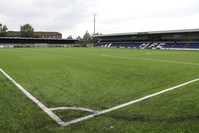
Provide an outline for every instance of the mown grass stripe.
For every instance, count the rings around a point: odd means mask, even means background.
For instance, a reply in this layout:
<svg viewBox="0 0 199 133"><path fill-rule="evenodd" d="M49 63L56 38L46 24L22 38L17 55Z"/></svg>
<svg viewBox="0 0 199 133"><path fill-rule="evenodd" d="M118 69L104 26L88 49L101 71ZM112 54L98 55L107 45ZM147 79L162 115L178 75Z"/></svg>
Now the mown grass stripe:
<svg viewBox="0 0 199 133"><path fill-rule="evenodd" d="M139 58L130 57L122 56L108 55L103 55L101 56L116 58L122 58L127 59L140 60L149 61L160 62L171 63L180 64L191 65L195 65L199 66L199 64L195 63L185 62L171 61L165 60L157 60L153 59Z"/></svg>

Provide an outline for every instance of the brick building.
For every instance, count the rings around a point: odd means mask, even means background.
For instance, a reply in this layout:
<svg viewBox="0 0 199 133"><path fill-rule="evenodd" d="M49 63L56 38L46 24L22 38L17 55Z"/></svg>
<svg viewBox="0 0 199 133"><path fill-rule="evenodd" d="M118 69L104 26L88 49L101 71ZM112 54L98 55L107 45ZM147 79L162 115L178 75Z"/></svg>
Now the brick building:
<svg viewBox="0 0 199 133"><path fill-rule="evenodd" d="M58 32L44 32L38 31L40 32L33 32L38 35L42 38L62 38L62 34ZM8 31L7 36L10 37L20 37L21 36L20 31Z"/></svg>

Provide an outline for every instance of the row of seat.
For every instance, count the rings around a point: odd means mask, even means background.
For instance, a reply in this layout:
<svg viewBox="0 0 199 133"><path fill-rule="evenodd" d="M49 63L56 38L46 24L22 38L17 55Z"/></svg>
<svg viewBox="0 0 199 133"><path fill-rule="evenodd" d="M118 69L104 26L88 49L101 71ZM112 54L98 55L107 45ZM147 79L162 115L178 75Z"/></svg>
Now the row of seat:
<svg viewBox="0 0 199 133"><path fill-rule="evenodd" d="M97 47L108 47L125 48L135 48L146 49L144 48L153 49L157 49L174 48L194 48L198 49L199 47L199 42L190 42L192 43L186 42L181 42L177 43L171 42L152 42L154 43L150 42L98 42L98 43L94 45Z"/></svg>

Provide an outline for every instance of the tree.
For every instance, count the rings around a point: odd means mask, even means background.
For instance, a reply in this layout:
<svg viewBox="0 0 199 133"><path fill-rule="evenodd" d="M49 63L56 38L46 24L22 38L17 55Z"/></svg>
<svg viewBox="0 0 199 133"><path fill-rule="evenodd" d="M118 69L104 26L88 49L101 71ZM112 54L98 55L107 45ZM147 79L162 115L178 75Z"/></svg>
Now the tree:
<svg viewBox="0 0 199 133"><path fill-rule="evenodd" d="M92 41L90 33L87 31L86 32L83 37L82 39L79 35L77 39L77 41L78 39L81 47L86 47L88 43L89 44L93 42Z"/></svg>
<svg viewBox="0 0 199 133"><path fill-rule="evenodd" d="M7 31L8 29L6 25L4 25L0 24L0 37L6 37L7 35Z"/></svg>
<svg viewBox="0 0 199 133"><path fill-rule="evenodd" d="M34 28L29 24L24 24L26 25L21 25L20 27L21 37L34 37Z"/></svg>
<svg viewBox="0 0 199 133"><path fill-rule="evenodd" d="M75 38L79 41L83 39L79 36L77 38Z"/></svg>
<svg viewBox="0 0 199 133"><path fill-rule="evenodd" d="M83 37L83 40L87 40L87 41L91 39L91 37L90 32L89 34L87 30Z"/></svg>
<svg viewBox="0 0 199 133"><path fill-rule="evenodd" d="M87 31L86 32L83 37L82 39L79 35L76 39L79 41L79 46L83 47L87 47L89 44L90 46L93 45L96 41L97 43L97 40L92 38L90 33Z"/></svg>
<svg viewBox="0 0 199 133"><path fill-rule="evenodd" d="M41 33L36 32L36 33L33 34L33 37L36 38L41 38L42 37Z"/></svg>
<svg viewBox="0 0 199 133"><path fill-rule="evenodd" d="M73 39L72 35L69 35L67 38L67 39L72 40Z"/></svg>

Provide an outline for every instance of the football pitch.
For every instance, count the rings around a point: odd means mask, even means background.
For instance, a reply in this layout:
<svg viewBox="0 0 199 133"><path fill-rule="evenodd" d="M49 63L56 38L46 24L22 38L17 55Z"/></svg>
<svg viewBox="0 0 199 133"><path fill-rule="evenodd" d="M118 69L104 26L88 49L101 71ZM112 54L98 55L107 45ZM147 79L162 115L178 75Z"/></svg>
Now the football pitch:
<svg viewBox="0 0 199 133"><path fill-rule="evenodd" d="M112 133L128 132L198 132L199 128L199 68L199 51L149 50L127 49L89 48L35 48L31 49L0 49L0 68L35 98L45 106L47 110L54 113L63 122L61 126L46 113L46 112L23 93L2 73L0 73L0 132L53 132L51 133L60 132L100 132L114 132ZM171 89L167 91L164 90Z"/></svg>

